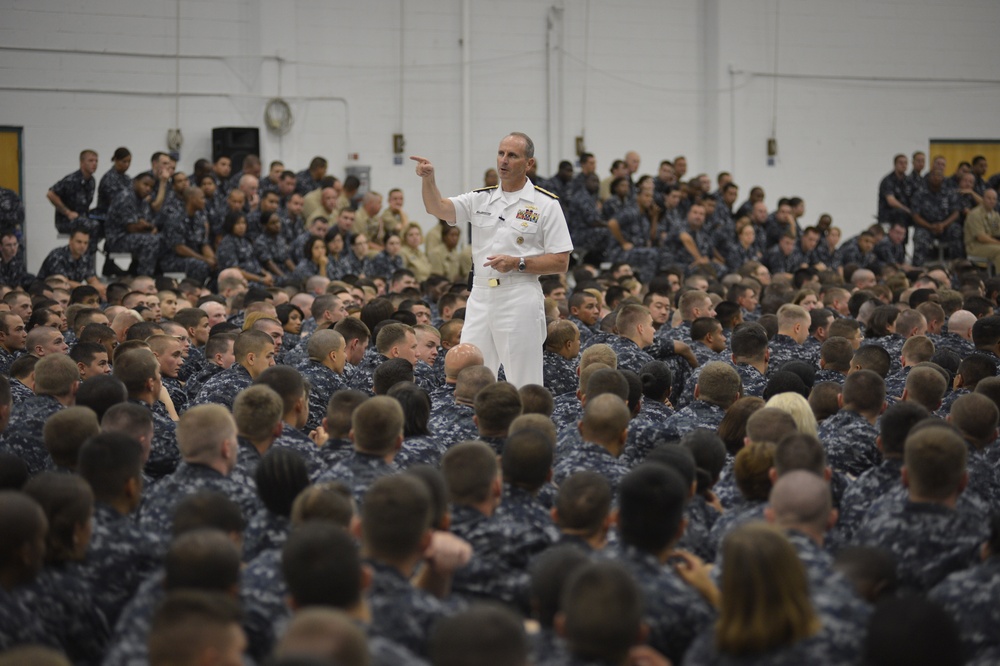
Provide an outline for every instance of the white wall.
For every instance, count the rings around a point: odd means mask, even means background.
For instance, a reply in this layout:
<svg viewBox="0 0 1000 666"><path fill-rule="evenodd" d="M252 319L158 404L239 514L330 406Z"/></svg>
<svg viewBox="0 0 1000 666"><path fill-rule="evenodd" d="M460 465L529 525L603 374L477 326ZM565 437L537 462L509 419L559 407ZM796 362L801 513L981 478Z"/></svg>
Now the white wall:
<svg viewBox="0 0 1000 666"><path fill-rule="evenodd" d="M995 109L1000 108L1000 82L992 72L1000 60L1000 23L993 0L795 0L508 0L409 0L180 0L180 121L175 120L176 1L167 0L0 0L0 124L24 126L24 182L32 269L57 241L45 189L75 168L78 150L90 146L102 153L101 174L116 146L127 145L136 157L132 172L144 168L148 154L164 147L166 130L177 125L184 133L181 167L189 170L197 157L210 156L212 126L261 126L263 160L281 158L298 170L314 155L325 155L338 175L358 152L357 163L371 165L374 188L404 187L410 212L422 220L418 183L409 164L394 166L390 135L403 131L409 153L426 155L436 163L442 192L453 193L478 184L503 134L516 128L534 136L542 175L573 154L574 136L583 135L603 174L612 160L632 148L643 154L642 172L654 172L659 159L685 153L692 173L732 170L745 195L751 185L764 185L770 201L796 194L807 200L806 222L825 210L849 232L862 228L874 214L877 180L890 170L892 154L926 147L931 136L997 138ZM262 127L265 100L279 95L289 100L296 118L292 133L279 138ZM765 143L770 135L774 81L777 85L777 163L766 166ZM468 61L463 63L463 14L468 13ZM776 33L779 73L802 78L767 78L773 71ZM940 81L959 78L988 81L959 84Z"/></svg>

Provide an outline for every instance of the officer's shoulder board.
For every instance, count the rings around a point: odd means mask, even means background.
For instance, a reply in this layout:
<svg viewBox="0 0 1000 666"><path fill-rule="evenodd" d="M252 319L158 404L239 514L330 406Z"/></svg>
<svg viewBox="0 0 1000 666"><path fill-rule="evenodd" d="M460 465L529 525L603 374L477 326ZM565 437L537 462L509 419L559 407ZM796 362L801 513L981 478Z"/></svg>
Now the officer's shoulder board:
<svg viewBox="0 0 1000 666"><path fill-rule="evenodd" d="M553 199L558 200L559 198L557 195L539 186L535 185L534 189L552 198Z"/></svg>
<svg viewBox="0 0 1000 666"><path fill-rule="evenodd" d="M500 185L495 185L493 186L489 186L476 189L473 190L473 192L487 192L498 188L499 186Z"/></svg>

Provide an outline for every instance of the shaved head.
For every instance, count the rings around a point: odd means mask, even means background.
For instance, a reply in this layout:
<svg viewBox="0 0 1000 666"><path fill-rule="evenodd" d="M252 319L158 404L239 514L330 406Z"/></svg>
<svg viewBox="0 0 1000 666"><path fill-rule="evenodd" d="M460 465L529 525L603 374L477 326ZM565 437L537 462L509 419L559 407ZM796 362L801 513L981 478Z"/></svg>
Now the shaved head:
<svg viewBox="0 0 1000 666"><path fill-rule="evenodd" d="M769 504L774 516L774 522L784 528L797 528L806 527L821 533L825 532L832 507L832 498L829 484L822 478L813 473L801 470L795 470L782 475L775 483L770 494Z"/></svg>

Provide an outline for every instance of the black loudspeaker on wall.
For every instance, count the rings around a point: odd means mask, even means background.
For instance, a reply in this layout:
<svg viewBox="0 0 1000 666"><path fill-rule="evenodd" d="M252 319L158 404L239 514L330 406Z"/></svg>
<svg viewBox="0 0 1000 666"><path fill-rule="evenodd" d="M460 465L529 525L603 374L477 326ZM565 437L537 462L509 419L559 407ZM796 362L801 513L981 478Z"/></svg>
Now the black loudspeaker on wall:
<svg viewBox="0 0 1000 666"><path fill-rule="evenodd" d="M230 157L232 164L232 172L235 173L241 169L243 158L251 153L260 157L260 136L259 129L255 127L219 127L212 130L212 156L213 162L224 156Z"/></svg>

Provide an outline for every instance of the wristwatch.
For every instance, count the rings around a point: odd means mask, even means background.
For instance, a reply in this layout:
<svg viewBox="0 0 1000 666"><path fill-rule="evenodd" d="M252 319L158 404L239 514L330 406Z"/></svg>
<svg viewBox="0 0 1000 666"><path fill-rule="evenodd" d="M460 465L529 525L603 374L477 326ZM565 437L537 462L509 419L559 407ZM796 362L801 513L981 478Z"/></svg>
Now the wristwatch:
<svg viewBox="0 0 1000 666"><path fill-rule="evenodd" d="M522 257L519 259L518 270L518 271L522 273L526 271L526 264L525 259L526 258Z"/></svg>

